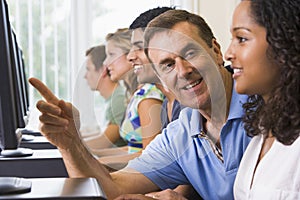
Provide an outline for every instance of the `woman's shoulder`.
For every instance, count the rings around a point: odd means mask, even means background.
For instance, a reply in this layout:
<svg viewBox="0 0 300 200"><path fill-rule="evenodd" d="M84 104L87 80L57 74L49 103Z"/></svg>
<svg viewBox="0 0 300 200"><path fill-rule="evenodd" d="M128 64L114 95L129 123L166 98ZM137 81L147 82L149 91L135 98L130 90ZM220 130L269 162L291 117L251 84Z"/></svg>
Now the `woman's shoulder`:
<svg viewBox="0 0 300 200"><path fill-rule="evenodd" d="M137 90L134 94L134 98L138 99L151 98L159 99L159 100L163 101L164 97L163 93L157 88L155 84L145 83L147 84L144 84L140 87Z"/></svg>

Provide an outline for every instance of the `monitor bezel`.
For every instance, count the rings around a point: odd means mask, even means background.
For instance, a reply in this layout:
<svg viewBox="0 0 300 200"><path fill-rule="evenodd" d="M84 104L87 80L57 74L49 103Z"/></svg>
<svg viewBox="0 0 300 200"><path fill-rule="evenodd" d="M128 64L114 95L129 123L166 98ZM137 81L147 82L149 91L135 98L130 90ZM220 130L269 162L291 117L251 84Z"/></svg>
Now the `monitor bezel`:
<svg viewBox="0 0 300 200"><path fill-rule="evenodd" d="M4 44L0 46L0 67L1 71L0 76L0 146L1 150L10 149L17 149L19 145L19 140L16 135L17 123L17 111L15 99L16 99L14 91L13 74L13 68L11 60L11 53L9 40L10 30L10 24L8 16L8 8L7 3L3 0L1 0L0 15L0 44Z"/></svg>

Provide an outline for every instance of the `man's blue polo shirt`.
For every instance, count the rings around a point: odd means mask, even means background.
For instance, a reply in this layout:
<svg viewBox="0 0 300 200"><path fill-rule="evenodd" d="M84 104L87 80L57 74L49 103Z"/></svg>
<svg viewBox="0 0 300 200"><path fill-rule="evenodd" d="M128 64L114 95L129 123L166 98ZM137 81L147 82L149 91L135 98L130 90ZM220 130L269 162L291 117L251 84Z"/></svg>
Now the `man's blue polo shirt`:
<svg viewBox="0 0 300 200"><path fill-rule="evenodd" d="M196 137L201 130L202 120L199 111L195 109L187 108L182 110L178 120L171 122L163 132L154 139L146 148L141 156L129 162L128 167L132 168L142 173L162 189L173 188L181 184L191 184L204 199L225 199L223 200L233 199L233 185L242 156L250 140L244 131L242 119L243 114L242 103L246 101L246 96L237 94L233 88L228 120L221 130L220 140L224 162L223 164L213 152L208 141L205 139Z"/></svg>

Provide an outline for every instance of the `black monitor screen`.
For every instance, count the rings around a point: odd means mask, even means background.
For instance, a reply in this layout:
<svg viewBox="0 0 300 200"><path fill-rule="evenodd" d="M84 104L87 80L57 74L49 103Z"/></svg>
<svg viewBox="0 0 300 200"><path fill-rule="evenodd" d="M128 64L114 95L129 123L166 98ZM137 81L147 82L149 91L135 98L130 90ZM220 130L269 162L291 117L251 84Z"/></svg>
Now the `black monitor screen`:
<svg viewBox="0 0 300 200"><path fill-rule="evenodd" d="M21 77L20 77L22 81L22 89L24 104L24 110L26 111L26 115L29 111L29 102L28 85L27 78L25 70L25 66L24 62L23 53L22 49L19 46L18 51L19 57L20 69Z"/></svg>
<svg viewBox="0 0 300 200"><path fill-rule="evenodd" d="M17 117L17 124L18 128L25 128L26 124L24 119L27 114L26 101L23 86L24 86L23 81L24 83L23 76L23 71L19 56L19 49L16 37L16 35L13 30L11 30L11 36L10 34L11 39L10 41L11 53L11 58L13 69L14 86L14 91L16 99Z"/></svg>
<svg viewBox="0 0 300 200"><path fill-rule="evenodd" d="M8 12L8 8L7 4L5 0L0 0L0 60L0 71L1 69L0 78L0 145L1 155L5 157L4 150L8 150L6 155L18 156L22 156L28 153L22 153L23 149L18 149L19 144L21 139L21 133L17 134L17 129L24 127L24 120L22 120L25 111L23 104L23 97L21 83L21 75L19 63L18 50L15 34L12 31L10 24ZM17 150L15 151L9 151L11 150Z"/></svg>
<svg viewBox="0 0 300 200"><path fill-rule="evenodd" d="M0 18L0 53L1 59L0 66L1 68L0 79L0 127L1 149L14 149L18 147L18 144L15 132L17 127L16 114L17 113L14 93L13 77L11 57L11 53L9 39L9 32L11 31L8 17L7 6L5 1L1 1Z"/></svg>

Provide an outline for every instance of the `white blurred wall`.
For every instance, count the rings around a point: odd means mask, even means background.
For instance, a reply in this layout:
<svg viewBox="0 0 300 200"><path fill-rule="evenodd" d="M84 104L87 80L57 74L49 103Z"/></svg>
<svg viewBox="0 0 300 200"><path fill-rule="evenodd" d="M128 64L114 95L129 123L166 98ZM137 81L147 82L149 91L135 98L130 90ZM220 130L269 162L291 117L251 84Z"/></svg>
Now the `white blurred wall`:
<svg viewBox="0 0 300 200"><path fill-rule="evenodd" d="M221 45L221 49L224 54L229 44L231 37L230 32L231 18L235 7L241 0L173 0L172 3L182 9L185 9L189 11L202 16L211 27L215 36Z"/></svg>

